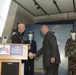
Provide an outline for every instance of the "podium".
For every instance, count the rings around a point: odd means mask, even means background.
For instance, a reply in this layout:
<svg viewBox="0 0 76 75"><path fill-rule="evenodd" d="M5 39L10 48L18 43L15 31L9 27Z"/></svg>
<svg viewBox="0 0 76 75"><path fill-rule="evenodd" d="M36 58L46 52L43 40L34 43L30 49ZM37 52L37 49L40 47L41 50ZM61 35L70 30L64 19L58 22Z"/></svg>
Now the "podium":
<svg viewBox="0 0 76 75"><path fill-rule="evenodd" d="M23 71L21 69L22 65L21 61L24 60L28 60L28 50L29 44L0 44L0 75L21 75L21 71Z"/></svg>

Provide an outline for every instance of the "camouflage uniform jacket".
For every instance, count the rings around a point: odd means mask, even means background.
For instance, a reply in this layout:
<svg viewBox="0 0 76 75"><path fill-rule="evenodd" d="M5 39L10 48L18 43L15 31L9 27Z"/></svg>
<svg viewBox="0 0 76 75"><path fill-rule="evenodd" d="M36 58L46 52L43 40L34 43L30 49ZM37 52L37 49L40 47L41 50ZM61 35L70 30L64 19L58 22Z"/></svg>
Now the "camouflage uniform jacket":
<svg viewBox="0 0 76 75"><path fill-rule="evenodd" d="M75 58L76 54L76 39L75 41L71 39L73 38L69 38L66 43L65 48L65 56L69 56L67 57L74 56Z"/></svg>

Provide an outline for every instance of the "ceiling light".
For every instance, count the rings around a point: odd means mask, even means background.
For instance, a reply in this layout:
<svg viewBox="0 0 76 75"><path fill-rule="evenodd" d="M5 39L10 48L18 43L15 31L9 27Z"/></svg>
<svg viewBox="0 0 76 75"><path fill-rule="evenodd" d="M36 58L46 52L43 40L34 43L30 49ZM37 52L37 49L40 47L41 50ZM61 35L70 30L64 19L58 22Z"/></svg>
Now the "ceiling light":
<svg viewBox="0 0 76 75"><path fill-rule="evenodd" d="M35 1L35 5L37 5L37 3Z"/></svg>
<svg viewBox="0 0 76 75"><path fill-rule="evenodd" d="M40 9L39 5L37 8L38 9Z"/></svg>

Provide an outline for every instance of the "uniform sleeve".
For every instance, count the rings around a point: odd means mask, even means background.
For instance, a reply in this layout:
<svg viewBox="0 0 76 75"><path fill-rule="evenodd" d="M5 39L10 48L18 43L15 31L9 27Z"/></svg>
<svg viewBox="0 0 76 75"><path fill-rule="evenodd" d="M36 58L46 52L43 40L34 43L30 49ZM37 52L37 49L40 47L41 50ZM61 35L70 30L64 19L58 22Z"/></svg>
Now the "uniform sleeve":
<svg viewBox="0 0 76 75"><path fill-rule="evenodd" d="M65 57L67 57L68 53L67 55L69 48L69 44L67 39L65 46Z"/></svg>
<svg viewBox="0 0 76 75"><path fill-rule="evenodd" d="M75 51L76 45L75 47L75 42L72 42L71 39L68 39L65 46L65 56L72 56L73 54L74 49Z"/></svg>
<svg viewBox="0 0 76 75"><path fill-rule="evenodd" d="M37 51L37 45L35 40L35 49L34 53L38 52Z"/></svg>
<svg viewBox="0 0 76 75"><path fill-rule="evenodd" d="M18 39L20 38L15 34L12 36L12 43L19 43Z"/></svg>

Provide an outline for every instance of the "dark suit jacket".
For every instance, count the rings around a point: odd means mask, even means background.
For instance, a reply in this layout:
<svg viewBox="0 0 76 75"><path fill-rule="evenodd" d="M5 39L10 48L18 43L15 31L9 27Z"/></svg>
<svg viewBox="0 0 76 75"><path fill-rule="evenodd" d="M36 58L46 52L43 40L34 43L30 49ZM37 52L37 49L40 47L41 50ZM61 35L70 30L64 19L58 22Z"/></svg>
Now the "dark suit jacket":
<svg viewBox="0 0 76 75"><path fill-rule="evenodd" d="M37 48L36 43L37 42L33 40L32 39L31 44L29 40L27 40L26 39L25 44L30 44L31 48L29 51L29 52L36 53Z"/></svg>
<svg viewBox="0 0 76 75"><path fill-rule="evenodd" d="M37 51L39 52L36 53L36 57L41 56L39 55L43 54L43 60L44 66L48 66L50 65L53 64L51 63L50 59L53 57L55 57L56 60L55 63L53 63L54 64L59 64L60 62L60 56L59 52L56 38L52 32L48 31L45 37L44 38L43 45L41 49Z"/></svg>

